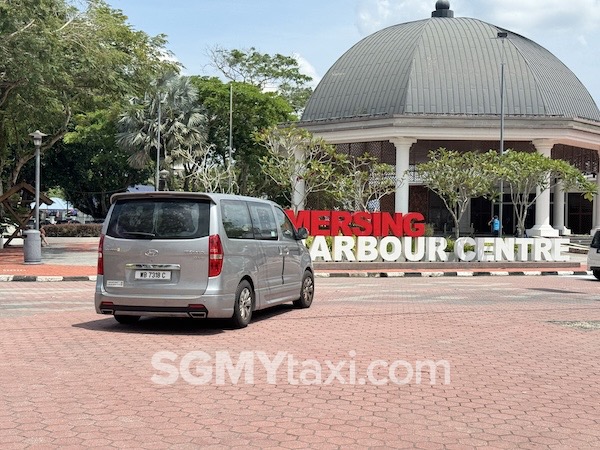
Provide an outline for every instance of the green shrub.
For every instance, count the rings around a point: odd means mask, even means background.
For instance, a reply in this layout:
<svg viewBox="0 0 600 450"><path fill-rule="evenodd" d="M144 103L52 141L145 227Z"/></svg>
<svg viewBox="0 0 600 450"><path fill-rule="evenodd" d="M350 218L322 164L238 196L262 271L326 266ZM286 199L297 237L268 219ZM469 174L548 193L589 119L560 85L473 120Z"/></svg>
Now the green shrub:
<svg viewBox="0 0 600 450"><path fill-rule="evenodd" d="M329 251L332 251L333 241L333 237L331 236L325 236L325 238ZM307 248L311 247L314 241L315 236L310 236L305 240L305 244Z"/></svg>
<svg viewBox="0 0 600 450"><path fill-rule="evenodd" d="M447 252L454 252L455 244L456 240L453 238L447 237L449 238L446 238L447 242L447 246L445 250ZM463 248L465 252L471 251L475 251L475 246L471 244L465 244ZM491 245L493 244L486 244L486 246Z"/></svg>
<svg viewBox="0 0 600 450"><path fill-rule="evenodd" d="M44 225L44 229L47 237L99 237L101 233L102 224L52 224L50 225Z"/></svg>
<svg viewBox="0 0 600 450"><path fill-rule="evenodd" d="M434 234L435 229L435 225L432 223L427 223L424 228L425 228L423 237L432 237Z"/></svg>

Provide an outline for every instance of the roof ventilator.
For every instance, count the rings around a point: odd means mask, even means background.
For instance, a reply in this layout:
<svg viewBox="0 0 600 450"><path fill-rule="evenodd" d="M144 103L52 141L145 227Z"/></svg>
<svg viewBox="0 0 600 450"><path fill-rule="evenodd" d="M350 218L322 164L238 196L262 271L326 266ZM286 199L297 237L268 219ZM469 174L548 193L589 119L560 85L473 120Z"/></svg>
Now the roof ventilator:
<svg viewBox="0 0 600 450"><path fill-rule="evenodd" d="M454 18L454 11L450 9L450 4L448 0L438 0L435 5L436 10L432 12L432 17L436 17L443 18L441 17L450 18Z"/></svg>

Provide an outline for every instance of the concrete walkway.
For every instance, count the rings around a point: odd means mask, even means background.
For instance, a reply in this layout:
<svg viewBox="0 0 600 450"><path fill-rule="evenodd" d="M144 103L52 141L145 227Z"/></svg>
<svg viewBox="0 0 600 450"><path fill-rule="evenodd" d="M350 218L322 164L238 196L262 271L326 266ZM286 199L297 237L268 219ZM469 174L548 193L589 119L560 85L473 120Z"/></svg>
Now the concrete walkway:
<svg viewBox="0 0 600 450"><path fill-rule="evenodd" d="M49 281L86 280L95 279L96 273L98 245L99 238L55 238L49 237L48 241L50 245L42 248L41 264L25 264L24 259L22 241L14 240L9 247L0 249L0 281Z"/></svg>

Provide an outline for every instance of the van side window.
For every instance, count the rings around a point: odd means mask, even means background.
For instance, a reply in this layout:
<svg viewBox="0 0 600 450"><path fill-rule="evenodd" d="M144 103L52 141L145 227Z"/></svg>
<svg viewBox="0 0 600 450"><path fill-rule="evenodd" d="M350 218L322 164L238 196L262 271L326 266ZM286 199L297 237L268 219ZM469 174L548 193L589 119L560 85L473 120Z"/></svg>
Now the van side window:
<svg viewBox="0 0 600 450"><path fill-rule="evenodd" d="M256 238L263 240L278 240L278 234L276 222L273 213L271 205L262 203L249 202L248 204L250 211Z"/></svg>
<svg viewBox="0 0 600 450"><path fill-rule="evenodd" d="M284 212L284 211L276 207L275 212L277 222L282 232L283 238L286 240L295 240L296 233L293 225L290 220Z"/></svg>
<svg viewBox="0 0 600 450"><path fill-rule="evenodd" d="M252 223L246 202L234 200L223 200L221 203L221 212L223 225L228 238L235 239L254 239Z"/></svg>

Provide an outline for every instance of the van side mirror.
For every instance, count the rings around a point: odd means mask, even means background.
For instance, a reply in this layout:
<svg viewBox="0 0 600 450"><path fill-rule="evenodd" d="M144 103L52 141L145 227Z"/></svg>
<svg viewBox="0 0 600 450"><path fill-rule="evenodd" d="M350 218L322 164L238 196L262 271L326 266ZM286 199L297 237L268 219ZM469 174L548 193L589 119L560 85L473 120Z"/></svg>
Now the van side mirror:
<svg viewBox="0 0 600 450"><path fill-rule="evenodd" d="M297 235L296 233L297 240L302 240L307 238L308 236L308 230L304 227L302 227L297 230Z"/></svg>

